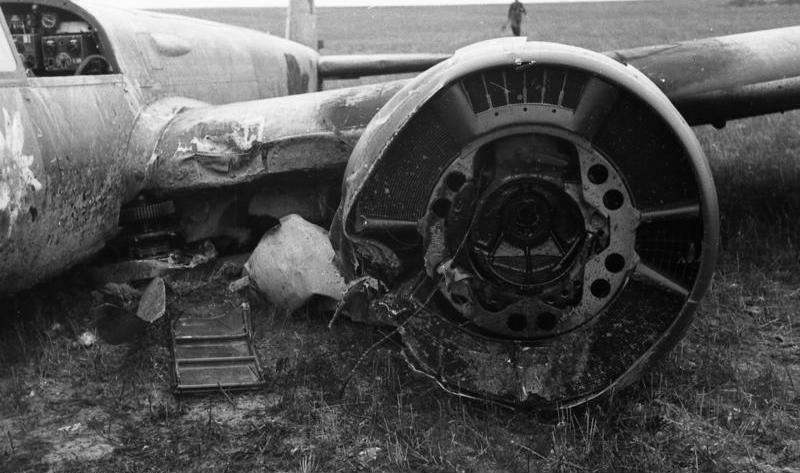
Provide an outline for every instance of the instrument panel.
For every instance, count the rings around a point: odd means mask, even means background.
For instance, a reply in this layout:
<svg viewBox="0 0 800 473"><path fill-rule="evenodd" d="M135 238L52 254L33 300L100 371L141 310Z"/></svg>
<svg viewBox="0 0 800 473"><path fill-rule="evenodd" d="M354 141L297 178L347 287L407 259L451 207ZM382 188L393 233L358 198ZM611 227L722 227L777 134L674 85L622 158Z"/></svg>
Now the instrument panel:
<svg viewBox="0 0 800 473"><path fill-rule="evenodd" d="M113 72L111 65L107 59L95 28L79 16L66 10L32 4L3 4L3 12L17 50L27 71L29 76L49 76L99 74L108 74Z"/></svg>

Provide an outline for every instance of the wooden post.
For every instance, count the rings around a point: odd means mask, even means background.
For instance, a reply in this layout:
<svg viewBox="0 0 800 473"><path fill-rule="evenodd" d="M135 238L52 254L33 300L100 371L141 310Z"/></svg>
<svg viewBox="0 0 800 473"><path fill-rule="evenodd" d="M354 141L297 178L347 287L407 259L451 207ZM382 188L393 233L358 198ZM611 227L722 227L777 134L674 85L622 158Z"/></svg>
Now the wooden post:
<svg viewBox="0 0 800 473"><path fill-rule="evenodd" d="M287 13L286 34L286 38L305 45L315 49L318 47L316 28L316 21L314 0L289 0L289 5Z"/></svg>

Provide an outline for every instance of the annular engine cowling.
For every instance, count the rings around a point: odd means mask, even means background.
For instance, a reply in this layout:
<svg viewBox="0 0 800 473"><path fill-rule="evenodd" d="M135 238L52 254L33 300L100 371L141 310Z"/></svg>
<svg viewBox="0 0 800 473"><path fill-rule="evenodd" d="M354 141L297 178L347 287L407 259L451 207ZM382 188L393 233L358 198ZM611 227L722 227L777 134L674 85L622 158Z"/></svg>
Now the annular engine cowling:
<svg viewBox="0 0 800 473"><path fill-rule="evenodd" d="M400 261L394 288L403 288L414 309L401 323L406 356L417 369L459 393L542 407L573 405L633 381L650 362L662 355L681 337L710 279L716 255L718 238L716 197L708 165L694 134L665 96L641 73L606 56L573 47L511 39L482 43L457 52L454 57L416 78L379 112L356 147L347 170L341 214L342 233L364 260L360 267L375 268L382 261Z"/></svg>

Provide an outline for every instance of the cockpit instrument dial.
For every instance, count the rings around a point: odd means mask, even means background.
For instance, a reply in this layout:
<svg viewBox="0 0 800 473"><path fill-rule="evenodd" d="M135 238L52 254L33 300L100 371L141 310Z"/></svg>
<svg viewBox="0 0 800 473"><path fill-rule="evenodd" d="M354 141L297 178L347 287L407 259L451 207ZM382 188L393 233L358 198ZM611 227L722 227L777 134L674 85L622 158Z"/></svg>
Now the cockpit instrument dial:
<svg viewBox="0 0 800 473"><path fill-rule="evenodd" d="M55 28L58 22L58 19L56 14L52 12L44 12L41 17L41 26L47 30L51 30Z"/></svg>

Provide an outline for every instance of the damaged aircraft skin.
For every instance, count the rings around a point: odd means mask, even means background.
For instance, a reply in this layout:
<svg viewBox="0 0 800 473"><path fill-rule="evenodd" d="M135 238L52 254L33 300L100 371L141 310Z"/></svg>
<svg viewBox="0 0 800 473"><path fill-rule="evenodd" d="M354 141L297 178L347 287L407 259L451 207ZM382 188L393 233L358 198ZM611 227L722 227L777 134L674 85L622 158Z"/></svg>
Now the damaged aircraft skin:
<svg viewBox="0 0 800 473"><path fill-rule="evenodd" d="M52 0L31 1L1 1L5 46L0 46L0 295L12 295L99 254L106 261L157 258L170 250L223 242L232 251L252 250L264 232L291 213L330 229L331 266L343 279L340 307L355 319L394 325L403 338L405 356L414 368L459 394L542 408L572 406L630 383L680 339L711 280L719 240L716 194L707 162L690 126L800 108L800 26L601 54L573 47L516 38L491 40L464 48L451 55L321 56L311 48L255 31L177 16ZM325 79L424 70L416 79L320 91ZM364 280L366 304L347 304Z"/></svg>

